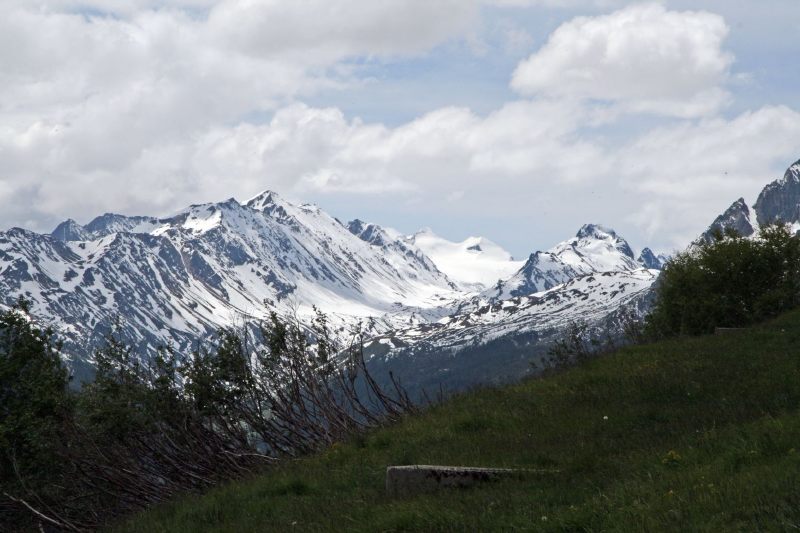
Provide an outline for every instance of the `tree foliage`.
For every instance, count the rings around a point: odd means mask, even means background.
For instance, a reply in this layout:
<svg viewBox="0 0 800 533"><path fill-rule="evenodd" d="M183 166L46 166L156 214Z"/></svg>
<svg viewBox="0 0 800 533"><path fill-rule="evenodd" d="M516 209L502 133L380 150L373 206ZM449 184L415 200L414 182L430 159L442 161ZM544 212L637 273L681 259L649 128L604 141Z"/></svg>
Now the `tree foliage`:
<svg viewBox="0 0 800 533"><path fill-rule="evenodd" d="M166 346L151 360L144 362L113 332L95 356L96 377L79 391L69 392L67 376L51 331L38 329L26 318L23 305L0 316L0 474L0 521L15 530L38 526L75 531L101 527L112 518L249 474L283 459L307 454L413 411L415 407L399 385L384 391L367 372L358 333L347 348L341 349L331 337L325 316L318 312L310 329L272 314L261 326L219 330L216 339L185 358Z"/></svg>
<svg viewBox="0 0 800 533"><path fill-rule="evenodd" d="M62 446L62 428L71 411L72 405L68 389L68 374L61 362L58 344L54 342L52 330L37 328L28 317L30 303L21 298L12 309L0 314L0 493L52 492L50 484L52 474L61 471L63 466L59 460L59 452ZM9 511L7 500L0 503L0 523Z"/></svg>
<svg viewBox="0 0 800 533"><path fill-rule="evenodd" d="M800 301L800 239L791 233L787 226L776 224L762 228L758 238L750 239L742 237L733 231L718 232L712 242L697 244L687 251L679 254L668 262L657 283L657 298L655 306L647 321L647 333L652 337L705 334L713 331L715 327L740 327L749 325L797 306Z"/></svg>

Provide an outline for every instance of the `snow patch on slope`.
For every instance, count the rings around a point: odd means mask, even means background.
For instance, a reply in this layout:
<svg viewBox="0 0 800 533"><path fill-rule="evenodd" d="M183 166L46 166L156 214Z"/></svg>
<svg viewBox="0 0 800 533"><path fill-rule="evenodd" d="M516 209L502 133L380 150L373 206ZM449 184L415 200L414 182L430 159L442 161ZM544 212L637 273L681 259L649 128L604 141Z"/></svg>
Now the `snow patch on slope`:
<svg viewBox="0 0 800 533"><path fill-rule="evenodd" d="M496 284L499 280L508 278L521 268L524 262L514 260L511 254L495 243L483 237L469 237L461 242L453 242L437 235L431 229L425 228L407 238L407 241L415 245L431 258L438 268L461 287L467 290L481 290Z"/></svg>

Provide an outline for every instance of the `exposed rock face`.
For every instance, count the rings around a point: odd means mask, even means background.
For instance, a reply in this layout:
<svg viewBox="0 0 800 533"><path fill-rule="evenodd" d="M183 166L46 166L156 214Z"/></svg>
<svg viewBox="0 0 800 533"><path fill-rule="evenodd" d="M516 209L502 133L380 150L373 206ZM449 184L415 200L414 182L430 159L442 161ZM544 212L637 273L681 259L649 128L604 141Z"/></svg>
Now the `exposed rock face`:
<svg viewBox="0 0 800 533"><path fill-rule="evenodd" d="M65 242L72 241L84 241L88 239L89 235L85 229L75 221L71 219L68 219L57 226L50 235L56 240Z"/></svg>
<svg viewBox="0 0 800 533"><path fill-rule="evenodd" d="M373 338L364 345L371 369L379 379L391 386L388 371L414 393L436 390L441 386L446 390L458 390L486 383L497 384L516 380L544 366L551 343L563 336L562 329L574 321L585 324L602 336L621 337L624 325L631 316L640 317L647 313L653 302L653 284L658 278L658 272L640 268L632 272L609 272L589 274L569 281L545 292L493 302L478 302L440 320L390 332Z"/></svg>
<svg viewBox="0 0 800 533"><path fill-rule="evenodd" d="M96 240L115 233L148 233L159 225L160 221L152 217L135 216L131 217L117 214L106 213L94 219L86 225L82 226L70 219L58 225L50 234L54 239L66 242L72 242Z"/></svg>
<svg viewBox="0 0 800 533"><path fill-rule="evenodd" d="M787 169L783 177L770 183L763 188L755 204L751 210L743 198L736 200L722 215L718 216L704 233L694 243L712 242L715 233L729 228L746 237L756 235L760 226L774 222L779 222L794 225L796 230L800 220L800 161L797 161Z"/></svg>
<svg viewBox="0 0 800 533"><path fill-rule="evenodd" d="M758 224L762 225L776 221L791 223L800 221L800 160L787 169L784 177L766 186L760 194L754 207Z"/></svg>
<svg viewBox="0 0 800 533"><path fill-rule="evenodd" d="M713 242L715 233L722 232L727 229L733 229L740 235L746 237L752 236L756 231L751 221L751 212L744 199L739 198L721 215L716 218L707 231L702 234L698 240L707 243Z"/></svg>
<svg viewBox="0 0 800 533"><path fill-rule="evenodd" d="M484 296L497 300L531 294L550 289L582 275L601 272L630 272L642 268L636 260L628 243L613 230L597 224L586 224L579 230L574 238L559 244L547 251L536 251L513 277L500 283L494 288L485 292Z"/></svg>
<svg viewBox="0 0 800 533"><path fill-rule="evenodd" d="M388 235L380 226L372 223L367 223L359 219L355 219L347 224L347 227L350 232L364 241L377 246L383 246L393 241Z"/></svg>
<svg viewBox="0 0 800 533"><path fill-rule="evenodd" d="M649 248L644 248L640 254L637 262L645 268L650 269L660 270L663 268L664 264L663 256L656 256L654 252Z"/></svg>
<svg viewBox="0 0 800 533"><path fill-rule="evenodd" d="M434 309L437 319L446 303L460 296L445 275L420 251L407 242L365 242L315 206L295 206L269 191L244 204L231 200L219 203L191 206L170 219L105 214L84 226L68 219L49 235L16 229L0 233L0 306L12 305L21 294L32 301L32 316L56 327L69 359L89 361L119 316L122 324L121 338L145 358L167 343L188 354L201 338L244 317L259 319L272 310L281 314L307 317L314 304L328 314L333 327L344 335L349 326L374 318L370 326L380 332L396 325L408 325L411 317Z"/></svg>
<svg viewBox="0 0 800 533"><path fill-rule="evenodd" d="M315 306L328 315L332 334L347 342L352 327L361 324L373 354L379 357L396 346L420 345L421 349L459 359L448 363L461 387L504 377L519 377L528 370L531 353L542 351L563 325L578 319L604 324L622 306L639 305L656 276L636 262L629 244L609 228L592 224L583 226L574 237L545 252L533 254L524 268L501 247L479 236L455 244L427 231L408 236L358 219L345 225L312 204L294 205L269 190L243 204L235 200L191 206L168 219L105 214L83 226L68 219L48 235L16 229L0 233L0 307L13 304L21 294L32 301L32 317L56 328L68 360L90 366L93 354L121 318L119 337L144 359L166 344L187 355L218 328L265 318L271 310L309 323ZM440 378L441 358L400 358L426 375L414 375L404 384L412 387L422 378ZM497 343L480 350L486 341L507 343L510 365L498 360ZM497 284L497 292L485 288ZM466 359L460 354L473 350Z"/></svg>

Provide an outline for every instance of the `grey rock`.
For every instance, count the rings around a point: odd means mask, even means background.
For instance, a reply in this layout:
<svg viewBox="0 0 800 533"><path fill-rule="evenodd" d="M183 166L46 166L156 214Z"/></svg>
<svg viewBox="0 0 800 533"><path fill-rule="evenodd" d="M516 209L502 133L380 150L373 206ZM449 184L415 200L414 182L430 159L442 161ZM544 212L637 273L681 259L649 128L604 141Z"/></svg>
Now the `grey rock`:
<svg viewBox="0 0 800 533"><path fill-rule="evenodd" d="M751 212L744 199L739 198L722 214L716 218L705 232L700 236L696 242L701 242L710 243L714 241L714 235L718 232L723 232L727 229L733 229L740 235L746 237L752 236L756 231L751 221Z"/></svg>
<svg viewBox="0 0 800 533"><path fill-rule="evenodd" d="M665 261L663 255L657 256L651 249L646 247L642 251L638 257L637 262L647 269L652 269L659 270L663 269Z"/></svg>
<svg viewBox="0 0 800 533"><path fill-rule="evenodd" d="M56 240L65 242L74 241L85 241L90 238L89 233L84 227L80 225L72 219L69 219L59 224L51 233L51 236Z"/></svg>
<svg viewBox="0 0 800 533"><path fill-rule="evenodd" d="M800 221L800 161L796 161L786 172L784 177L771 183L765 187L759 195L754 208L757 220L760 225L778 221L789 223Z"/></svg>

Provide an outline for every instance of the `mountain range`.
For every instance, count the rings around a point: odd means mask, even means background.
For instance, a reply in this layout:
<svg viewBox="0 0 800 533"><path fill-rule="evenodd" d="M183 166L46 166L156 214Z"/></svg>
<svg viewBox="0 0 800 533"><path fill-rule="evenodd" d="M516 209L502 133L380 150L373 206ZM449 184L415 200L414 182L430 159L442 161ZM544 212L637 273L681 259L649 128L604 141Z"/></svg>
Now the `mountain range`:
<svg viewBox="0 0 800 533"><path fill-rule="evenodd" d="M0 233L0 306L9 307L22 295L32 302L31 316L54 327L64 344L63 352L78 374L91 368L94 353L113 329L145 359L165 344L188 354L219 328L261 320L272 311L308 323L318 309L327 314L334 334L344 339L358 326L365 333L371 364L393 368L410 382L431 383L436 378L457 386L516 377L527 372L567 323L578 320L612 331L624 311L641 317L652 299L652 286L667 258L646 248L636 256L627 242L612 229L598 224L584 224L573 237L545 251L535 251L524 261L516 260L499 245L479 236L452 243L427 228L409 236L359 219L344 223L311 204L295 205L269 190L243 203L233 199L218 203L192 205L166 218L104 214L83 225L68 219L47 235L17 228ZM797 225L800 218L800 162L763 190L752 210L741 198L713 222L701 239L709 239L714 229L731 226L744 235L754 234L760 225L777 218Z"/></svg>

